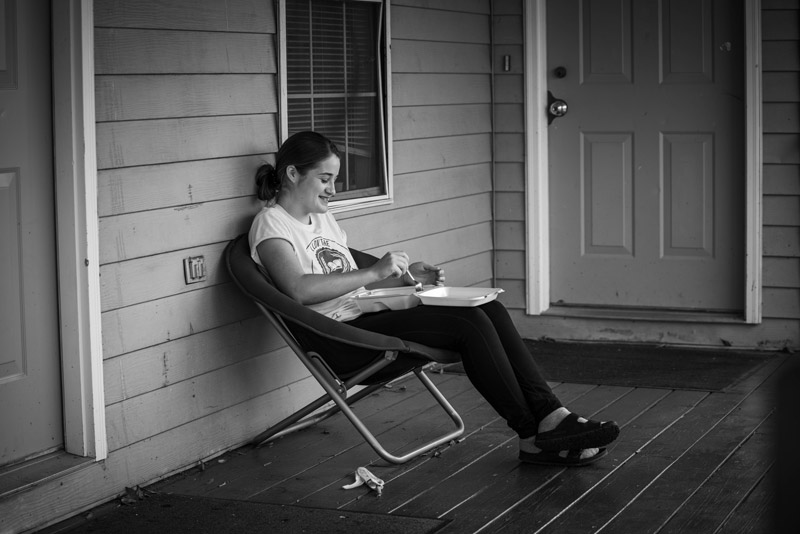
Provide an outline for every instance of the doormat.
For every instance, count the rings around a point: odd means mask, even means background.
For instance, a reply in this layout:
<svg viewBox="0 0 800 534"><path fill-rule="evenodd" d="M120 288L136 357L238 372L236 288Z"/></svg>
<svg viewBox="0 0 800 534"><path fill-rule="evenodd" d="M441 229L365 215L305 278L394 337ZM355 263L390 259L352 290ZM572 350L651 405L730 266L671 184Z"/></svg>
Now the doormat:
<svg viewBox="0 0 800 534"><path fill-rule="evenodd" d="M436 531L447 522L443 520L303 507L170 494L154 493L129 505L121 505L111 510L107 510L67 531L59 530L65 534L213 534L239 533L256 534L277 534L324 533L336 534L370 532L385 534L428 534Z"/></svg>
<svg viewBox="0 0 800 534"><path fill-rule="evenodd" d="M636 344L585 343L558 342L526 339L525 342L548 381L635 387L646 387L711 391L720 391L746 377L775 355L770 352L709 349ZM461 374L465 372L461 363L444 367L444 372Z"/></svg>

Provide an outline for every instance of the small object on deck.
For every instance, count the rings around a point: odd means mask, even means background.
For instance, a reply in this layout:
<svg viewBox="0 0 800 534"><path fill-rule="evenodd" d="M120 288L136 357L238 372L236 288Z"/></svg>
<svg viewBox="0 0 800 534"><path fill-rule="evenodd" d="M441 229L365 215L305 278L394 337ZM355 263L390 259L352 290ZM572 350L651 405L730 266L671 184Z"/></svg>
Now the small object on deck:
<svg viewBox="0 0 800 534"><path fill-rule="evenodd" d="M384 484L383 480L377 477L364 467L358 467L355 473L355 481L351 484L343 486L342 489L351 489L366 484L372 489L376 491L380 498Z"/></svg>

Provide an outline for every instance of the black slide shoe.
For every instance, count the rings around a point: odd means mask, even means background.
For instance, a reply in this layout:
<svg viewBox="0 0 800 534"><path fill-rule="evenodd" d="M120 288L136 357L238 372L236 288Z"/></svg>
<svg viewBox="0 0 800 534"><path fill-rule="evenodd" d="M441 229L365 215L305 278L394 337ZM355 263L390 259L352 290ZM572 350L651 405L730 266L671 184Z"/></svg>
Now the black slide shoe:
<svg viewBox="0 0 800 534"><path fill-rule="evenodd" d="M601 422L589 420L585 423L578 422L578 415L570 412L555 429L540 433L536 436L535 446L545 451L577 450L602 447L614 441L619 434L619 428L615 421Z"/></svg>

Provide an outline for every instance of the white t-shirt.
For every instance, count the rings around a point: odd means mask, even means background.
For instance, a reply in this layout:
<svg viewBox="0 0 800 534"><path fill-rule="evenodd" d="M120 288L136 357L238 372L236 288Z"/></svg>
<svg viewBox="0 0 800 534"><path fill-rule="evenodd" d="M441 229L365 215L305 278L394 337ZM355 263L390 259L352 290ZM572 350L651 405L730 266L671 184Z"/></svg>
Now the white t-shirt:
<svg viewBox="0 0 800 534"><path fill-rule="evenodd" d="M329 212L322 214L312 214L310 224L304 224L293 217L279 204L263 208L256 216L249 232L249 242L252 260L263 266L257 251L258 244L267 239L282 239L290 243L304 273L311 274L327 274L339 272L349 272L358 268L347 246L347 236ZM361 314L359 307L351 297L365 288L360 288L335 299L320 303L307 305L312 309L336 320L345 321L353 319Z"/></svg>

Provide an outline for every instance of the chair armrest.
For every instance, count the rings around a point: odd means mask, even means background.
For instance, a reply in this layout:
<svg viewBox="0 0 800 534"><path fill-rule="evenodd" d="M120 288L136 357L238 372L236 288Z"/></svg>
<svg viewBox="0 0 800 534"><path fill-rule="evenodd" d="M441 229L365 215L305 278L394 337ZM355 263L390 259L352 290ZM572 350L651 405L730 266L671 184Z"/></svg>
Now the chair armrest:
<svg viewBox="0 0 800 534"><path fill-rule="evenodd" d="M367 268L371 266L377 262L379 258L376 257L370 254L356 249L350 248L350 252L354 259L359 269Z"/></svg>

